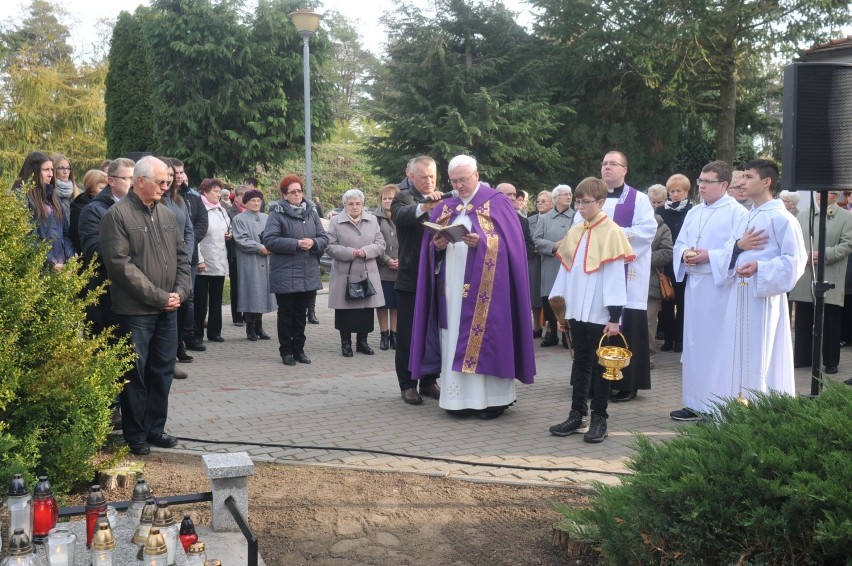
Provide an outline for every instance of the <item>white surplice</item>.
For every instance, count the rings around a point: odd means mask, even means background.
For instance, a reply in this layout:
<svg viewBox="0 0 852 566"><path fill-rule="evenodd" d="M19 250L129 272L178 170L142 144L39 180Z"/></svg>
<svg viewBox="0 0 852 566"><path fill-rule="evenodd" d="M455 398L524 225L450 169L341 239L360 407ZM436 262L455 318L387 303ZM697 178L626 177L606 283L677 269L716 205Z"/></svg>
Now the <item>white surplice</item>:
<svg viewBox="0 0 852 566"><path fill-rule="evenodd" d="M731 288L736 282L731 278L720 275L714 278L710 263L688 267L682 260L683 255L689 248L706 249L711 258L725 253L725 246L748 211L733 198L726 194L710 206L704 203L689 209L673 250L673 264L676 280L681 282L688 273L684 303L684 320L682 364L682 395L684 407L700 412L708 412L719 391L726 391L731 381L718 382L729 345L725 339L730 326L722 315L726 312L731 295Z"/></svg>
<svg viewBox="0 0 852 566"><path fill-rule="evenodd" d="M581 238L570 270L560 267L549 298L560 296L564 298L566 306L565 318L604 325L609 321L610 316L607 306L624 306L627 301L624 264L624 260L603 263L598 271L590 273L584 273L583 259L585 258L589 231L586 231Z"/></svg>
<svg viewBox="0 0 852 566"><path fill-rule="evenodd" d="M629 189L637 192L633 217L630 226L622 228L631 246L636 257L627 267L627 301L626 308L646 311L650 280L651 258L651 246L658 227L653 208L647 195L631 187ZM602 209L610 219L615 219L615 207L619 202L623 202L629 192L626 184L620 198L608 197ZM574 214L574 225L583 222L582 214Z"/></svg>
<svg viewBox="0 0 852 566"><path fill-rule="evenodd" d="M440 331L441 354L442 361L440 407L447 410L478 409L493 407L507 406L516 401L515 380L482 374L462 373L452 369L458 341L462 305L465 271L469 247L462 242L447 245L444 261L447 317L447 328ZM464 224L469 230L472 225L469 216L463 212L456 217L452 224Z"/></svg>
<svg viewBox="0 0 852 566"><path fill-rule="evenodd" d="M721 371L718 377L721 387L715 392L718 397L736 397L741 387L743 396L748 398L751 391L766 392L770 390L795 395L792 343L787 300L787 294L802 275L808 260L799 223L785 208L782 202L776 198L752 210L740 222L723 253L710 257L714 276L732 279L737 283L729 288L731 295L725 316L726 326L725 339L727 343ZM759 268L755 275L744 280L746 286L741 285L742 280L729 265L733 254L735 241L750 227L764 231L770 238L762 250L743 251L736 259L737 266L756 260Z"/></svg>

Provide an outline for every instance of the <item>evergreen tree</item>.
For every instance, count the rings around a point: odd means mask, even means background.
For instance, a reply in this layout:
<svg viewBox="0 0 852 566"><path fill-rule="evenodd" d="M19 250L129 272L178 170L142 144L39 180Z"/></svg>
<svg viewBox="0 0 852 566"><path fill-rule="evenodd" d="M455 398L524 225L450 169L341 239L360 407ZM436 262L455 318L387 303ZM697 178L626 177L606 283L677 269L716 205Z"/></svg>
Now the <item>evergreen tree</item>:
<svg viewBox="0 0 852 566"><path fill-rule="evenodd" d="M72 56L72 50L68 42L70 35L68 28L59 20L68 14L59 6L44 0L32 0L28 15L20 25L0 34L0 40L7 52L6 65L15 63L32 66L47 67L70 63Z"/></svg>
<svg viewBox="0 0 852 566"><path fill-rule="evenodd" d="M371 114L384 130L367 150L379 172L387 179L399 179L407 160L417 154L429 154L438 161L440 171L445 171L448 160L457 154L466 153L477 158L483 178L488 182L511 181L523 186L539 188L541 182L552 177L560 163L560 148L553 143L553 136L566 117L567 107L551 103L550 94L543 79L547 71L541 64L540 54L543 44L520 27L502 4L470 4L460 0L436 0L436 17L430 18L412 5L403 5L386 22L390 30L387 66L376 80Z"/></svg>
<svg viewBox="0 0 852 566"><path fill-rule="evenodd" d="M139 17L132 15L128 12L122 10L113 29L112 38L108 57L110 65L106 77L105 103L106 107L106 120L105 127L107 156L118 157L131 152L143 152L153 150L155 146L153 113L152 115L150 65L147 48ZM137 14L144 8L139 7Z"/></svg>

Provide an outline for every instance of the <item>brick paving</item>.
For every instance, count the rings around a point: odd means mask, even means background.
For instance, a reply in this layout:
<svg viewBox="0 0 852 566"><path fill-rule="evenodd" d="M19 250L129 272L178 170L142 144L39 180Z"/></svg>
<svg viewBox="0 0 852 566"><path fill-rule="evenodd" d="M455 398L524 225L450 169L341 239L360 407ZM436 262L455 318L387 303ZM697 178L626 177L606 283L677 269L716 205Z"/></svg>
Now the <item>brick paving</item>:
<svg viewBox="0 0 852 566"><path fill-rule="evenodd" d="M232 325L228 306L224 306L224 343L207 343L207 352L193 352L194 363L179 365L191 375L185 380L173 382L167 431L177 436L215 442L181 441L178 449L189 452L246 451L257 461L328 466L378 471L432 474L481 481L564 484L594 480L611 483L619 481L613 472L627 473L626 461L633 452L632 443L637 432L662 441L673 436L676 425L667 414L681 405L679 353L658 352L650 391L641 391L636 401L610 404L609 438L601 444L584 444L581 434L562 438L548 434L548 427L565 419L570 405L570 356L562 347L540 348L536 339L537 379L532 386L517 385L518 402L496 421L448 416L431 398L414 407L401 401L394 369L393 352L378 349L378 330L369 337L375 356L341 357L338 332L333 329L333 311L326 307L326 295L320 294L316 306L321 325L308 325L306 352L314 363L285 367L278 356L274 312L264 316L264 327L273 338L269 341L248 342L243 329ZM810 392L809 369L798 369L797 388L800 394ZM841 367L852 368L852 349L842 349ZM462 461L455 463L424 459L417 456ZM250 446L246 442L291 446ZM402 455L374 454L365 451L394 452ZM834 378L847 378L842 372Z"/></svg>

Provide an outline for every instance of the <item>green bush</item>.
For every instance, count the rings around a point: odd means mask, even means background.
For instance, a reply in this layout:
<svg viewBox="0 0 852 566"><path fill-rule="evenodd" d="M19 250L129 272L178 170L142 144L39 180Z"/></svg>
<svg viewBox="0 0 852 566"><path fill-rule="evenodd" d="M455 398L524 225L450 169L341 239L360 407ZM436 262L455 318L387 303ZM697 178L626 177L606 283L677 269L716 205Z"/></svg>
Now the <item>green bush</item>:
<svg viewBox="0 0 852 566"><path fill-rule="evenodd" d="M637 453L628 466L635 472L616 486L598 485L599 493L590 508L572 511L560 509L577 529L593 527L604 555L613 564L849 564L852 545L852 388L830 381L817 399L774 394L762 395L748 406L735 402L720 407L719 414L703 425L679 427L676 438L661 443L639 436Z"/></svg>
<svg viewBox="0 0 852 566"><path fill-rule="evenodd" d="M33 237L27 209L18 197L5 193L4 204L0 209L0 367L0 486L15 472L24 472L32 482L37 474L46 473L59 493L66 492L78 482L91 480L97 467L97 460L111 430L110 405L122 387L120 381L132 361L132 349L125 341L110 345L108 334L92 336L85 318L85 307L94 300L94 293L81 299L81 293L91 275L91 270L81 270L78 261L70 261L60 273L48 272L45 267L47 247ZM9 179L2 179L3 184L9 187Z"/></svg>

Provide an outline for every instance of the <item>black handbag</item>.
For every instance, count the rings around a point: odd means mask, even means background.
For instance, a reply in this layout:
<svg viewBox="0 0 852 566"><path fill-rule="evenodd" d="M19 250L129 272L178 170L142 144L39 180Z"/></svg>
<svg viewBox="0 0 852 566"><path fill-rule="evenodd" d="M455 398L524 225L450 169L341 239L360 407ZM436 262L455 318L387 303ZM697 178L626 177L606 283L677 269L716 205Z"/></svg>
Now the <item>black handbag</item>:
<svg viewBox="0 0 852 566"><path fill-rule="evenodd" d="M376 294L375 290L369 279L366 262L364 257L365 276L362 280L355 282L350 281L351 271L353 262L350 262L349 270L347 276L347 282L345 294L345 300L362 300L367 298Z"/></svg>

